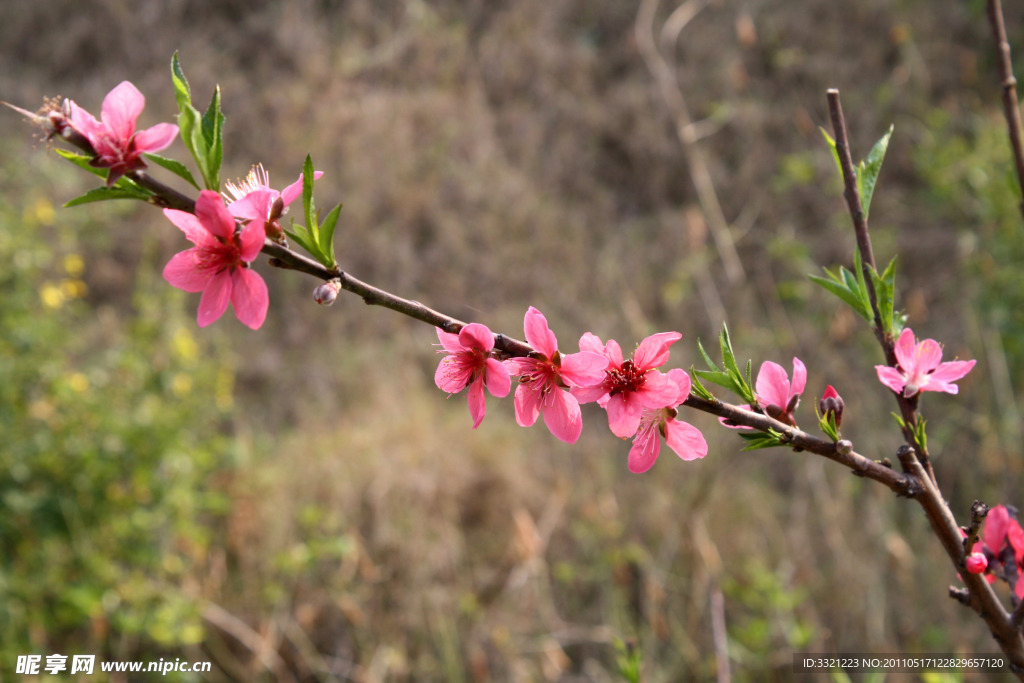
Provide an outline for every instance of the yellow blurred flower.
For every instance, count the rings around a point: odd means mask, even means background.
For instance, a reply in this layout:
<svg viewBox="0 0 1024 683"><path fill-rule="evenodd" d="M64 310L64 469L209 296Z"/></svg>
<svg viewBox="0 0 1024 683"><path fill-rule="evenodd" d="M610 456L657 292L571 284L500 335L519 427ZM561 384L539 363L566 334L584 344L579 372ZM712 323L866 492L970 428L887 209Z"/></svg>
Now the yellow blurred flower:
<svg viewBox="0 0 1024 683"><path fill-rule="evenodd" d="M59 308L64 302L65 296L61 288L53 283L48 282L43 284L40 290L40 297L43 304L46 308L53 309Z"/></svg>
<svg viewBox="0 0 1024 683"><path fill-rule="evenodd" d="M79 276L84 270L84 261L80 254L72 253L65 256L63 262L63 266L68 275L75 277Z"/></svg>
<svg viewBox="0 0 1024 683"><path fill-rule="evenodd" d="M87 376L80 372L75 372L70 375L67 380L69 386L75 393L83 393L89 389L90 383Z"/></svg>

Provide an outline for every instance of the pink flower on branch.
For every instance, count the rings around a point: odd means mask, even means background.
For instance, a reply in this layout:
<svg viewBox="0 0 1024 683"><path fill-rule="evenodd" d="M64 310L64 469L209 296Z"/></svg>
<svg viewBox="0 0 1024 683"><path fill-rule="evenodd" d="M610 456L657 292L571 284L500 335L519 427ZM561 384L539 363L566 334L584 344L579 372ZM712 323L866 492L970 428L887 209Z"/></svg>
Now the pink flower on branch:
<svg viewBox="0 0 1024 683"><path fill-rule="evenodd" d="M879 365L875 367L880 382L907 399L923 391L937 391L958 394L958 387L954 382L966 376L975 365L976 360L941 362L942 348L938 342L932 339L926 339L917 343L911 328L904 328L895 345L895 354L897 361L897 367Z"/></svg>
<svg viewBox="0 0 1024 683"><path fill-rule="evenodd" d="M500 398L506 396L511 388L511 380L508 369L491 354L494 344L494 336L486 326L478 323L469 323L457 334L448 333L437 327L437 332L443 353L447 354L440 362L435 373L435 383L441 389L452 395L469 386L468 401L474 429L480 425L486 413L485 387L493 395Z"/></svg>
<svg viewBox="0 0 1024 683"><path fill-rule="evenodd" d="M276 220L285 212L286 207L302 195L304 174L300 173L298 180L289 185L279 192L270 186L269 174L261 164L257 164L244 179L237 183L225 182L225 199L228 200L227 207L231 214L240 220ZM318 170L314 175L314 179L319 179L324 173ZM282 205L274 212L274 206L279 198Z"/></svg>
<svg viewBox="0 0 1024 683"><path fill-rule="evenodd" d="M672 404L679 394L679 386L666 375L656 369L667 362L669 355L669 347L683 336L677 332L664 332L647 337L640 343L631 359L624 360L618 343L610 339L606 346L596 335L587 332L580 339L580 350L604 354L609 362L604 378L600 383L571 389L572 393L582 403L595 401L607 411L611 431L621 438L628 438L637 433L644 409L658 409Z"/></svg>
<svg viewBox="0 0 1024 683"><path fill-rule="evenodd" d="M691 424L677 419L677 407L685 401L689 395L691 387L691 381L688 373L680 369L668 370L667 376L678 386L678 392L675 398L666 406L654 409L646 408L642 412L640 425L634 437L633 444L629 453L628 466L631 472L636 473L646 472L654 465L660 453L662 437L666 443L682 460L692 460L705 457L708 451L708 445L701 432Z"/></svg>
<svg viewBox="0 0 1024 683"><path fill-rule="evenodd" d="M806 384L806 369L804 363L794 356L792 381L781 366L771 361L765 361L760 368L755 385L755 396L759 404L767 415L792 426L796 425L794 413Z"/></svg>
<svg viewBox="0 0 1024 683"><path fill-rule="evenodd" d="M145 98L131 82L123 81L106 95L102 104L100 121L72 101L68 101L70 125L85 137L93 148L95 155L90 164L99 168L109 168L107 187L112 186L124 173L147 167L141 154L158 152L168 147L179 133L178 125L162 123L140 131L136 131L136 122L145 105Z"/></svg>
<svg viewBox="0 0 1024 683"><path fill-rule="evenodd" d="M197 317L198 325L204 327L219 319L231 302L239 321L253 329L259 328L265 319L269 303L268 291L264 280L248 266L259 254L264 243L263 221L252 221L237 233L235 220L226 209L220 196L215 191L202 191L196 203L195 215L180 210L164 209L164 213L171 222L178 227L195 246L172 257L163 271L163 277L172 285L189 292L203 292L200 302Z"/></svg>
<svg viewBox="0 0 1024 683"><path fill-rule="evenodd" d="M609 361L603 354L587 351L564 355L559 352L556 338L542 313L531 306L525 315L524 324L525 338L535 351L528 357L504 361L511 374L520 376L515 396L515 411L518 424L525 427L532 426L542 413L545 423L554 436L567 443L575 443L581 434L582 418L578 401L567 389L572 386L585 386L602 382Z"/></svg>

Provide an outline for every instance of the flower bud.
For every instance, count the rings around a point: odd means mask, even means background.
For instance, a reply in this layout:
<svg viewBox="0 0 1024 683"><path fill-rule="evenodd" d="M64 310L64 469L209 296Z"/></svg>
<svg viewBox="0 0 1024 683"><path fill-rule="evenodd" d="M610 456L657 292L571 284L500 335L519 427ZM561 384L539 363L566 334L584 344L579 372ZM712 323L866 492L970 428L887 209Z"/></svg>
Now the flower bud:
<svg viewBox="0 0 1024 683"><path fill-rule="evenodd" d="M823 417L827 418L829 413L834 414L835 422L837 428L841 426L842 415L844 407L844 401L832 386L828 385L819 403L819 411Z"/></svg>
<svg viewBox="0 0 1024 683"><path fill-rule="evenodd" d="M316 287L313 294L314 299L318 304L326 306L332 305L341 289L341 284L339 280L330 280Z"/></svg>
<svg viewBox="0 0 1024 683"><path fill-rule="evenodd" d="M988 561L984 553L978 552L970 553L965 560L965 564L968 571L973 574L981 574L988 568Z"/></svg>

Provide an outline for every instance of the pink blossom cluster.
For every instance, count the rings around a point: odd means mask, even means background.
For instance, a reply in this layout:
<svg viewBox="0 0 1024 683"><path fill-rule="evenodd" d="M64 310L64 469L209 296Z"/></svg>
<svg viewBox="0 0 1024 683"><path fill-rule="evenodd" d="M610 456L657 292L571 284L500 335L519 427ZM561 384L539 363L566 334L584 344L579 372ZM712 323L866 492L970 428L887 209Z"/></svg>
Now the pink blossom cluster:
<svg viewBox="0 0 1024 683"><path fill-rule="evenodd" d="M990 510L985 520L985 528L981 539L975 543L971 551L965 559L965 564L968 571L975 574L986 574L986 580L992 584L998 576L1009 583L1018 599L1024 599L1024 581L1020 580L1024 571L1024 530L1005 505L997 505Z"/></svg>
<svg viewBox="0 0 1024 683"><path fill-rule="evenodd" d="M677 408L688 398L692 382L686 372L677 368L664 373L658 369L669 360L669 347L682 337L678 332L664 332L647 337L638 346L631 358L624 359L620 345L612 339L605 343L588 331L580 339L578 352L563 355L543 313L530 306L524 318L525 339L535 349L529 356L499 361L494 354L494 334L483 324L470 323L456 334L437 329L443 357L434 376L438 387L452 395L468 387L468 401L475 428L482 422L486 409L484 389L499 398L511 392L511 376L519 376L514 402L517 424L531 427L541 415L552 434L566 443L576 443L582 431L581 403L595 402L606 411L611 431L621 438L634 440L627 460L630 471L640 473L652 468L661 450L661 438L685 461L704 457L709 447L699 429L677 418Z"/></svg>

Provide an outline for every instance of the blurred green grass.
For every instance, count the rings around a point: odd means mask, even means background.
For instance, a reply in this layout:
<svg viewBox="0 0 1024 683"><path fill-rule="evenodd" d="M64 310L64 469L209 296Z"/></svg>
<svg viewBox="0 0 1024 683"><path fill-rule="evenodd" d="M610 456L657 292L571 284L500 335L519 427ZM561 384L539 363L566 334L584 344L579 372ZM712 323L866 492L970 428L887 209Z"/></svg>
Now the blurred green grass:
<svg viewBox="0 0 1024 683"><path fill-rule="evenodd" d="M344 297L329 310L311 303L312 281L266 269L273 304L266 328L253 334L227 317L210 329L194 328L195 298L166 288L158 269L184 242L156 211L116 204L70 210L53 208L92 182L28 141L28 129L11 115L0 118L4 209L0 227L4 293L3 440L2 586L5 609L1 671L27 650L77 650L137 659L167 653L214 661L221 680L614 680L615 639L636 639L649 681L714 677L710 595L721 590L736 680L788 680L792 651L994 650L985 631L944 593L955 577L915 506L802 453L738 453L741 443L704 415L691 418L709 437L709 458L683 465L666 452L651 474L631 477L624 466L628 445L608 435L601 411L587 409L584 438L570 449L542 430L516 428L510 402L492 401L481 429L471 430L463 395L446 400L432 384L434 331ZM293 179L307 150L325 172L318 203L345 202L336 244L343 267L377 285L518 337L527 305L543 309L566 348L586 329L629 345L654 330L679 329L672 366L695 363L695 339L713 340L720 324L695 283L709 281L725 306L739 355L786 365L798 354L811 368L802 419L828 383L848 402L843 431L865 454L891 458L899 441L871 365L881 361L869 333L803 276L849 260L853 242L830 160L814 125L825 124L824 89L840 86L855 149L861 156L893 120L896 132L871 212L878 258L899 257L898 285L916 333L945 341L947 354L982 360L957 397L930 397L925 406L939 478L956 512L964 514L973 498L1017 503L1021 475L1018 391L1024 381L1018 254L1023 245L1013 197L981 3L818 5L720 3L701 15L676 50L693 115L725 121L704 144L748 273L743 283L727 283L706 239L675 133L631 40L635 7L624 3L307 2L160 3L141 8L100 1L89 14L66 2L9 9L0 30L0 97L31 109L41 96L60 93L95 111L108 88L129 77L147 94L146 126L173 115L167 63L177 48L198 100L219 81L228 117L227 177L262 160L279 186ZM1007 7L1012 42L1021 44L1021 8ZM740 41L737 25L745 14L756 27L754 43ZM66 257L81 255L81 273L68 272Z"/></svg>

